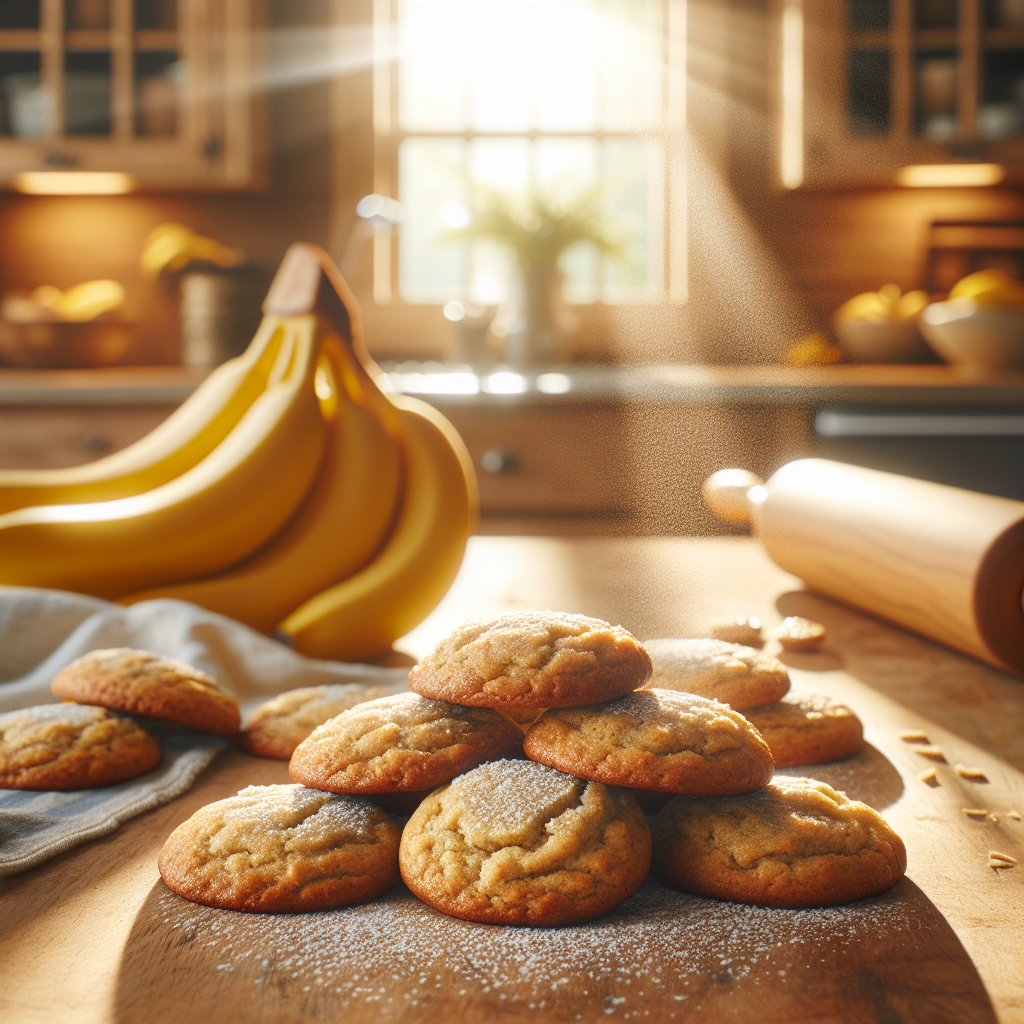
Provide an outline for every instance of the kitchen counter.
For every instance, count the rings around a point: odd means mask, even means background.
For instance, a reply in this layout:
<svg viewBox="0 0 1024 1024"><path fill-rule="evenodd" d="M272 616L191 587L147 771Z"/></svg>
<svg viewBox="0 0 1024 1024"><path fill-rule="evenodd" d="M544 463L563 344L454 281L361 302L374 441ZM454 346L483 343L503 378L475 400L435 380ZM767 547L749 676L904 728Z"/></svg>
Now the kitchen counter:
<svg viewBox="0 0 1024 1024"><path fill-rule="evenodd" d="M405 363L385 365L395 390L424 397L440 407L646 401L696 404L871 405L922 407L932 406L1006 409L1024 407L1024 372L986 374L938 365L902 366L860 365L798 368L782 366L705 366L674 364L569 366L522 374L504 370L475 373L468 368L435 363ZM0 369L0 406L177 404L185 399L209 371L182 367L115 367L85 370L42 370Z"/></svg>
<svg viewBox="0 0 1024 1024"><path fill-rule="evenodd" d="M817 455L1011 497L1024 498L1024 373L976 374L952 367L855 365L823 368L675 365L571 366L522 374L503 369L482 373L441 363L385 364L392 387L438 406L458 429L478 470L485 533L716 534L731 529L709 515L699 497L702 480L726 465L746 468L765 478L790 459ZM78 464L122 448L150 431L193 391L208 371L178 366L54 371L0 370L0 468L54 468Z"/></svg>
<svg viewBox="0 0 1024 1024"><path fill-rule="evenodd" d="M750 539L473 538L460 576L439 609L398 645L418 657L464 619L532 607L568 608L620 622L639 636L700 635L712 622L737 613L760 615L769 629L790 613L824 622L829 634L819 653L785 656L796 686L842 699L864 720L867 747L848 761L801 770L877 807L907 843L908 876L883 896L834 910L770 911L684 896L650 881L618 910L597 922L571 929L505 929L460 922L427 909L399 885L384 901L317 915L247 915L198 907L171 894L159 878L155 860L166 835L199 807L249 785L288 782L286 765L231 752L221 755L187 794L124 825L113 834L0 883L0 1018L12 1024L31 1021L264 1024L312 1019L349 1024L400 1021L404 1024L639 1019L702 1022L755 1019L764 1024L861 1024L866 1020L924 1024L1018 1024L1024 1017L1024 825L1006 812L1024 812L1024 682L803 590ZM922 730L944 753L945 763L923 759L899 736L903 730ZM989 849L1013 856L1018 866L998 870L988 867ZM959 763L984 769L985 782L960 778L952 766ZM963 807L990 809L998 821L971 819ZM928 766L938 773L934 788L917 777Z"/></svg>

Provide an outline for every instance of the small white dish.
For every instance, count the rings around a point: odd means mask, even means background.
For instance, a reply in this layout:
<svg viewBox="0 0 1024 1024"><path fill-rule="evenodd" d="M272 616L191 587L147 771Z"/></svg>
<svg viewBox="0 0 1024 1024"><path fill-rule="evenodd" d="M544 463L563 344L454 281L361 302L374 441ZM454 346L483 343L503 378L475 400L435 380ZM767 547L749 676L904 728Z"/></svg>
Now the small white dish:
<svg viewBox="0 0 1024 1024"><path fill-rule="evenodd" d="M837 318L835 328L840 344L851 360L861 363L910 363L921 362L929 357L929 352L914 320L898 322L859 319L843 321Z"/></svg>
<svg viewBox="0 0 1024 1024"><path fill-rule="evenodd" d="M947 363L990 369L1018 368L1024 366L1024 310L1005 307L980 307L971 298L962 298L931 304L921 312L919 319L921 332L932 349Z"/></svg>

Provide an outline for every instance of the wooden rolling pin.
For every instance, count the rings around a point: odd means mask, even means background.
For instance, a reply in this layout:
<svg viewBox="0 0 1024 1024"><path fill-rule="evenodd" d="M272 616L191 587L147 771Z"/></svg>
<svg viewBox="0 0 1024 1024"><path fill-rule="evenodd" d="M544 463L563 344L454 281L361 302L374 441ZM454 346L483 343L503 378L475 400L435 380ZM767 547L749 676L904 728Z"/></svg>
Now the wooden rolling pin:
<svg viewBox="0 0 1024 1024"><path fill-rule="evenodd" d="M1004 669L1024 674L1024 503L827 460L805 458L783 466L766 483L744 470L721 470L704 482L704 498L711 509L730 522L748 521L776 564L804 580L808 587Z"/></svg>

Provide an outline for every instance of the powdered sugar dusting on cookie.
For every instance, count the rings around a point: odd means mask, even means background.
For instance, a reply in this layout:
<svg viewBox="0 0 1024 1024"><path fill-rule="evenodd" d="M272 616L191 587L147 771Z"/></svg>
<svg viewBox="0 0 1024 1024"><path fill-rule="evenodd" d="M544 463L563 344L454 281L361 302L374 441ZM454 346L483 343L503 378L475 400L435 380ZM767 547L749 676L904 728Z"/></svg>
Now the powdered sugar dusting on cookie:
<svg viewBox="0 0 1024 1024"><path fill-rule="evenodd" d="M57 722L76 727L82 727L106 717L107 713L104 709L92 706L69 703L41 705L0 714L0 731L16 727L25 727L34 723Z"/></svg>
<svg viewBox="0 0 1024 1024"><path fill-rule="evenodd" d="M518 760L503 760L487 763L457 778L452 784L473 824L483 832L513 835L524 834L538 823L542 824L563 811L576 797L581 787L579 780L556 770L534 762Z"/></svg>

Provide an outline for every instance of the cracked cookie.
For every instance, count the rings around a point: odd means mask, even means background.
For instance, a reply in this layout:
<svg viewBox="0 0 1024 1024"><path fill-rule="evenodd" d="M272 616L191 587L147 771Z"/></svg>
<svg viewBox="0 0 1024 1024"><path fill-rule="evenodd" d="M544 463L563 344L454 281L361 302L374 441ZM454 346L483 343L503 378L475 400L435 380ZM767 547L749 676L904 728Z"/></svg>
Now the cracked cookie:
<svg viewBox="0 0 1024 1024"><path fill-rule="evenodd" d="M788 694L776 703L744 710L743 714L759 731L768 745L777 767L787 767L819 764L839 760L855 753L863 744L863 729L861 721L850 708L827 697L808 693L795 692Z"/></svg>
<svg viewBox="0 0 1024 1024"><path fill-rule="evenodd" d="M441 785L480 763L521 754L523 730L493 709L465 707L407 692L363 703L322 724L294 750L288 770L294 780L304 785L333 792L373 794L422 791Z"/></svg>
<svg viewBox="0 0 1024 1024"><path fill-rule="evenodd" d="M409 687L424 696L466 705L499 709L518 708L564 707L613 699L640 687L651 675L651 660L642 646L623 627L580 615L547 611L512 613L491 620L466 623L442 642L409 673Z"/></svg>
<svg viewBox="0 0 1024 1024"><path fill-rule="evenodd" d="M727 704L735 710L767 704L778 700L789 691L790 681L786 667L778 660L750 647L712 639L669 639L647 640L644 645L652 659L653 671L651 679L644 687L674 690L692 693Z"/></svg>
<svg viewBox="0 0 1024 1024"><path fill-rule="evenodd" d="M399 692L407 692L405 684L375 685L356 683L347 683L304 688L288 691L268 701L255 710L238 739L239 745L248 752L261 757L283 760L288 760L298 745L323 723L360 704Z"/></svg>
<svg viewBox="0 0 1024 1024"><path fill-rule="evenodd" d="M484 764L428 796L410 818L402 834L400 864L403 880L420 899L448 915L491 924L557 926L589 919L609 911L641 886L650 865L650 831L635 798L622 791L581 780L532 762L505 760Z"/></svg>
<svg viewBox="0 0 1024 1024"><path fill-rule="evenodd" d="M73 790L125 781L150 771L161 762L160 743L131 720L112 714L106 708L69 704L50 704L0 714L0 788L30 790Z"/></svg>
<svg viewBox="0 0 1024 1024"><path fill-rule="evenodd" d="M668 884L697 895L766 906L797 908L847 903L881 893L895 884L906 871L906 852L903 842L876 811L814 779L779 777L759 791L738 797L712 799L678 796L657 816L653 828L655 874Z"/></svg>
<svg viewBox="0 0 1024 1024"><path fill-rule="evenodd" d="M614 786L677 793L733 795L757 789L769 781L774 768L770 751L756 730L743 716L724 705L695 695L670 690L644 689L604 704L549 710L528 730L523 747L528 758L571 774Z"/></svg>
<svg viewBox="0 0 1024 1024"><path fill-rule="evenodd" d="M191 901L208 906L242 911L275 913L323 910L368 900L386 892L397 881L400 829L380 808L359 797L326 793L296 785L250 786L232 797L204 806L171 833L159 854L158 869L169 888Z"/></svg>
<svg viewBox="0 0 1024 1024"><path fill-rule="evenodd" d="M101 706L117 711L151 717L187 726L204 732L231 737L239 731L240 715L236 701L221 691L210 676L180 661L129 648L93 650L60 670L51 681L51 692L60 699Z"/></svg>

